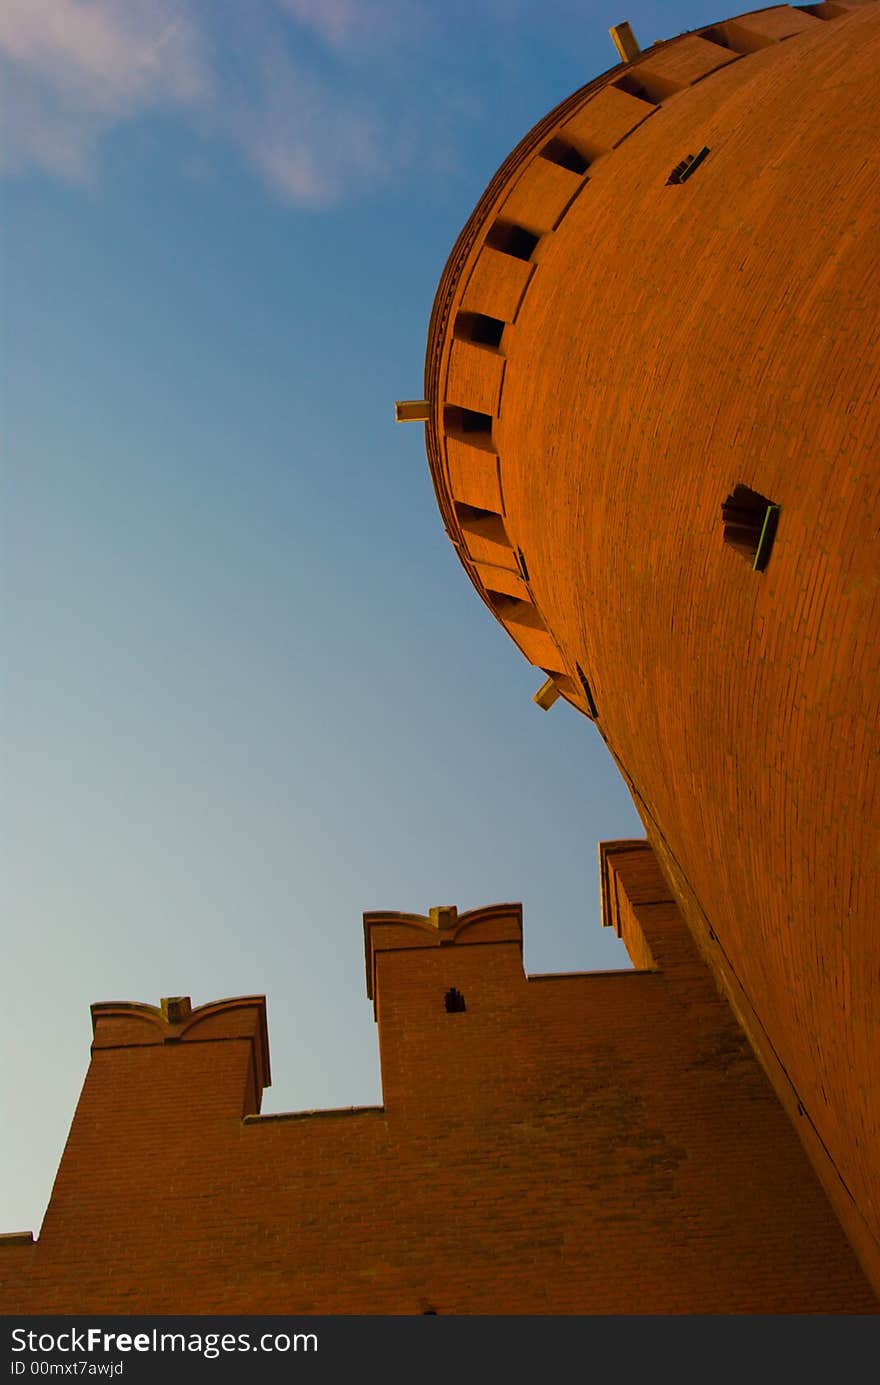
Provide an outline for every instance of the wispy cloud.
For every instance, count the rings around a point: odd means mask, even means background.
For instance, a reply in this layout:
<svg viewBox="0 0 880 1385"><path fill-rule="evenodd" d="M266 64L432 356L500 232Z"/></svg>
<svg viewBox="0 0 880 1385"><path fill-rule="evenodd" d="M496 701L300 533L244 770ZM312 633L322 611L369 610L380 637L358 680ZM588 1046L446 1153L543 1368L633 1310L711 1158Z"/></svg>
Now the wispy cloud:
<svg viewBox="0 0 880 1385"><path fill-rule="evenodd" d="M213 113L214 127L224 140L239 148L244 158L282 200L313 208L329 205L366 186L374 186L390 175L394 134L373 90L350 72L338 73L334 59L307 62L287 24L264 8L260 23L253 22L253 11L246 22L237 22L226 36L239 56L235 72L227 74L221 103Z"/></svg>
<svg viewBox="0 0 880 1385"><path fill-rule="evenodd" d="M340 53L361 52L369 48L384 48L410 44L421 35L430 24L426 6L418 0L277 0L278 5L294 22Z"/></svg>
<svg viewBox="0 0 880 1385"><path fill-rule="evenodd" d="M114 128L157 111L177 113L208 147L231 148L280 199L300 207L324 207L401 173L417 157L442 161L444 112L455 123L452 55L458 53L459 19L442 22L427 0L0 0L0 81L3 91L3 142L0 146L0 172L35 168L69 179L87 179L98 171L101 141Z"/></svg>
<svg viewBox="0 0 880 1385"><path fill-rule="evenodd" d="M212 86L199 34L177 6L151 0L4 0L0 13L0 77L3 83L4 135L0 167L9 170L36 164L52 173L81 178L87 174L99 140L109 128L150 108L205 102Z"/></svg>
<svg viewBox="0 0 880 1385"><path fill-rule="evenodd" d="M310 94L301 86L286 95L282 105L251 112L237 138L249 161L281 198L295 204L314 207L327 206L367 184L374 186L388 177L390 169L386 146L378 122L367 114L339 108L320 92Z"/></svg>

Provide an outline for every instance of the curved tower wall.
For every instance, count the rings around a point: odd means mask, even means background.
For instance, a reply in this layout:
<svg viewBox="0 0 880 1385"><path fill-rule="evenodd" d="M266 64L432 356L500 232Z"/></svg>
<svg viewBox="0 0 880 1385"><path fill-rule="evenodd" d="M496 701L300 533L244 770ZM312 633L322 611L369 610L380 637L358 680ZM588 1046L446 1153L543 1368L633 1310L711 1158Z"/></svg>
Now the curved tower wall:
<svg viewBox="0 0 880 1385"><path fill-rule="evenodd" d="M879 359L880 179L880 4L844 0L801 8L775 5L655 46L575 93L529 133L495 176L459 239L442 278L430 327L426 376L428 454L445 525L478 592L527 657L599 728L626 781L696 939L737 1008L875 1284L880 1280L880 1102L876 1077L880 1037L880 718L880 363ZM776 537L761 571L721 514L738 486L778 506Z"/></svg>

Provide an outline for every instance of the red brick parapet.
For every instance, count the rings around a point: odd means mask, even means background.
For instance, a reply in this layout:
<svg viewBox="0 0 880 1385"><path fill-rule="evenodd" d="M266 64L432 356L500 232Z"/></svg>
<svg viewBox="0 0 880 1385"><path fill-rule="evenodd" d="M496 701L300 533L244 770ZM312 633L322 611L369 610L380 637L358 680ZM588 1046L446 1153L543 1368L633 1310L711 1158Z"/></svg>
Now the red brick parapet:
<svg viewBox="0 0 880 1385"><path fill-rule="evenodd" d="M631 911L658 958L657 970L527 978L522 970L520 906L501 904L459 915L451 906L416 915L378 912L365 916L369 984L378 997L383 1106L256 1115L249 1041L261 1043L263 997L244 997L190 1010L185 996L154 1006L111 1003L94 1007L96 1046L38 1241L22 1232L0 1239L0 1313L472 1314L871 1313L878 1307L778 1103L705 967L679 967L673 949L690 941L645 841L604 844L613 918Z"/></svg>
<svg viewBox="0 0 880 1385"><path fill-rule="evenodd" d="M460 915L454 906L433 907L426 916L410 913L378 911L363 913L367 995L376 1006L376 967L379 954L384 952L465 944L516 943L522 956L522 906L518 903L500 903L472 910Z"/></svg>
<svg viewBox="0 0 880 1385"><path fill-rule="evenodd" d="M261 1090L271 1085L268 1035L265 996L251 995L215 1001L192 1009L189 997L174 997L163 1000L158 1006L137 1002L99 1002L91 1006L93 1033L92 1051L175 1043L196 1043L249 1039L253 1044L255 1076Z"/></svg>

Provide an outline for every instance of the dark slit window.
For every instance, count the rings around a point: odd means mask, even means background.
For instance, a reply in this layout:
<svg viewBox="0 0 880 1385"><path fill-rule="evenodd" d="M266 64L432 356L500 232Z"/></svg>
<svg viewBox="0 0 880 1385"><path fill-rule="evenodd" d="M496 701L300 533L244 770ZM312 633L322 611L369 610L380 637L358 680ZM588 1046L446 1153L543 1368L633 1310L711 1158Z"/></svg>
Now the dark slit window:
<svg viewBox="0 0 880 1385"><path fill-rule="evenodd" d="M542 157L578 175L583 175L589 167L589 161L573 146L560 138L555 138L548 142L541 151Z"/></svg>
<svg viewBox="0 0 880 1385"><path fill-rule="evenodd" d="M589 710L589 714L593 720L598 720L598 712L589 682L579 664L576 667L578 676L587 704Z"/></svg>
<svg viewBox="0 0 880 1385"><path fill-rule="evenodd" d="M445 1002L445 1008L447 1013L458 1013L465 1012L466 1007L464 997L462 993L453 987L447 991L444 998Z"/></svg>
<svg viewBox="0 0 880 1385"><path fill-rule="evenodd" d="M500 220L495 222L486 237L486 244L499 251L525 261L530 260L539 238L521 226L511 222Z"/></svg>
<svg viewBox="0 0 880 1385"><path fill-rule="evenodd" d="M501 340L505 325L504 321L484 314L463 311L458 313L455 324L454 335L456 339L496 348L500 346Z"/></svg>
<svg viewBox="0 0 880 1385"><path fill-rule="evenodd" d="M725 543L749 562L754 570L763 571L767 564L775 537L780 507L743 484L738 484L722 503L723 538Z"/></svg>

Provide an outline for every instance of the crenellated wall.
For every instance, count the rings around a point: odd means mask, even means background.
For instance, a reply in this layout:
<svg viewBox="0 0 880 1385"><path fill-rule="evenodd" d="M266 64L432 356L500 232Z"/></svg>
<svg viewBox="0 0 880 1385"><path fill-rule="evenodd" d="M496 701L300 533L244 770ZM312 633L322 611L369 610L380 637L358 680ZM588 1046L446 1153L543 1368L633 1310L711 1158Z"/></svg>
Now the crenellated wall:
<svg viewBox="0 0 880 1385"><path fill-rule="evenodd" d="M403 1314L876 1312L876 1302L771 1088L696 952L646 842L608 843L602 850L605 923L616 928L642 971L528 977L523 973L520 906L502 904L458 916L452 907L417 915L369 914L364 918L367 983L378 1021L384 1104L378 1108L258 1115L269 1070L263 999L250 996L190 1010L186 997L155 1006L97 1004L92 1059L40 1236L0 1237L0 1313L364 1313Z"/></svg>

